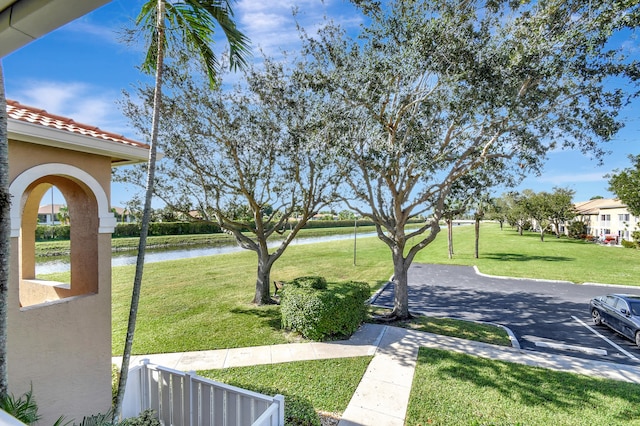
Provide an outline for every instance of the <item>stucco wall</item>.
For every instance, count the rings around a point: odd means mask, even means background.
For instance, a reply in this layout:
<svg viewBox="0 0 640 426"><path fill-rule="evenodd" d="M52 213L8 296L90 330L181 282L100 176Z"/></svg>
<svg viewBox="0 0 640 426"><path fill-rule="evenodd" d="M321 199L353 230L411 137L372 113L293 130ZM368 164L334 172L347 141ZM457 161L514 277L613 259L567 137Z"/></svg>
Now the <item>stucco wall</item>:
<svg viewBox="0 0 640 426"><path fill-rule="evenodd" d="M71 227L89 227L92 232L83 234L72 243L87 257L72 260L72 284L78 284L73 296L63 292L63 300L21 307L19 291L21 273L27 269L20 267L20 253L26 253L20 245L20 237L14 235L11 239L11 263L8 302L8 357L9 391L18 396L31 387L43 418L38 424L50 425L61 415L80 421L84 416L109 410L111 399L111 234L103 229L99 232L97 196L92 191L101 192L102 200L109 197L111 167L110 158L9 140L9 162L10 182L36 166L56 163L55 177L41 177L41 182L61 185L70 182L71 203L76 203L75 217L71 211ZM92 190L70 174L77 174L78 169L91 175L97 181ZM90 259L97 259L89 277L83 269L83 262L91 263ZM11 200L24 210L26 197Z"/></svg>

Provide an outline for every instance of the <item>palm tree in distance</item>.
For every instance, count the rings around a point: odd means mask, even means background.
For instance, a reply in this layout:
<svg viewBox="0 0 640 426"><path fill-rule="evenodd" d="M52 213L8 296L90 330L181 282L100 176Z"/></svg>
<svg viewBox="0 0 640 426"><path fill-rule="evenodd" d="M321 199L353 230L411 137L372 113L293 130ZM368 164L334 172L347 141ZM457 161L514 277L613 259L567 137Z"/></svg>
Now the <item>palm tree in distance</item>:
<svg viewBox="0 0 640 426"><path fill-rule="evenodd" d="M215 84L220 65L212 48L214 29L216 23L221 27L229 43L229 65L233 69L246 67L249 54L249 41L237 28L232 18L231 0L184 0L180 1L160 0L150 0L143 4L136 22L139 31L145 35L148 47L142 70L149 73L155 73L155 84L153 104L153 111L144 205L128 325L118 388L114 410L114 416L119 415L122 405L135 329L141 286L147 237L150 219L152 194L156 166L157 144L162 95L164 59L170 45L180 45L190 53L201 59L211 85Z"/></svg>

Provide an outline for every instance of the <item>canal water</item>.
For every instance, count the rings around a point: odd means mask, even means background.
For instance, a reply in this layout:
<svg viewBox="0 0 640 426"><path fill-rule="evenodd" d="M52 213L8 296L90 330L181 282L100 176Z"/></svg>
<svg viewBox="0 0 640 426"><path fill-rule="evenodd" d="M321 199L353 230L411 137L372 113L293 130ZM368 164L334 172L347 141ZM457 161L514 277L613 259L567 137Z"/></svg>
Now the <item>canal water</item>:
<svg viewBox="0 0 640 426"><path fill-rule="evenodd" d="M193 246L186 248L163 250L148 250L145 254L145 263L151 263L165 261L233 253L242 251L243 249L236 245L211 247ZM52 260L41 258L37 259L36 268L36 276L69 271L70 265L68 257ZM297 245L310 244L341 240L354 239L354 234L343 234L330 236L307 238L296 238L290 245L292 246ZM136 263L137 256L131 252L124 253L113 253L112 258L112 267L128 265L132 265ZM375 232L357 234L357 236L362 238L376 236ZM280 241L275 241L269 244L270 247L275 247L279 245Z"/></svg>

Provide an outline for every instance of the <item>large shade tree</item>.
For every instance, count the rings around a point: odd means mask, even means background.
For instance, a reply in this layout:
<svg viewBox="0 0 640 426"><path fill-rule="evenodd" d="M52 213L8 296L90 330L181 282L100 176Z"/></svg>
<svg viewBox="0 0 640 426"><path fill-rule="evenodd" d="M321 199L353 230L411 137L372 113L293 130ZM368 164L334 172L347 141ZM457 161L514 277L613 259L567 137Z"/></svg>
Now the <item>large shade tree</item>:
<svg viewBox="0 0 640 426"><path fill-rule="evenodd" d="M233 90L211 89L187 74L175 69L166 82L172 96L165 99L161 129L161 148L166 157L158 167L155 192L170 208L187 213L196 210L198 219L214 221L224 230L233 236L240 247L256 253L258 261L253 304L270 304L270 273L273 265L312 216L330 202L339 178L332 161L331 150L327 148L337 132L334 128L341 122L333 110L295 77L295 73L272 61L264 60L261 72L254 69L246 75L246 80ZM125 104L125 112L135 126L144 130L151 106L149 102L140 106L129 98ZM119 175L121 179L141 186L144 177L139 170ZM142 87L139 98L150 100L150 89Z"/></svg>
<svg viewBox="0 0 640 426"><path fill-rule="evenodd" d="M532 224L540 235L540 241L544 243L544 237L545 233L549 228L551 224L552 206L552 198L550 193L543 191L537 193L529 189L525 189L522 193L522 200L523 206L528 218L533 222Z"/></svg>
<svg viewBox="0 0 640 426"><path fill-rule="evenodd" d="M368 18L357 40L329 22L316 37L307 36L305 45L309 60L309 78L321 92L341 102L344 117L350 121L349 144L343 148L341 162L350 173L342 193L350 208L376 224L378 236L390 249L394 267L395 300L392 317L409 317L407 271L417 253L436 238L445 202L455 182L492 159L505 162L504 170L515 177L539 171L549 150L556 148L578 149L598 157L604 153L600 143L609 141L622 124L615 118L629 96L636 94L639 66L624 56L623 46L613 42L612 36L637 27L640 13L638 2L530 1L379 1L353 0ZM419 229L407 231L408 220L427 213L431 218Z"/></svg>
<svg viewBox="0 0 640 426"><path fill-rule="evenodd" d="M510 226L515 227L520 235L523 236L523 231L531 225L530 220L530 216L527 210L526 205L527 200L525 194L516 191L512 191L501 195L499 203L503 205L503 210L505 219L509 224Z"/></svg>
<svg viewBox="0 0 640 426"><path fill-rule="evenodd" d="M576 192L568 188L554 187L553 191L550 195L551 200L550 205L550 220L557 238L560 238L562 227L575 218L577 214L573 200L575 193Z"/></svg>
<svg viewBox="0 0 640 426"><path fill-rule="evenodd" d="M144 266L146 243L151 213L151 205L155 175L159 124L162 101L163 73L165 65L165 54L179 51L182 55L192 55L200 59L211 85L215 84L220 65L212 47L215 24L221 27L230 45L229 59L231 67L246 65L248 50L248 39L239 31L234 23L230 0L186 0L180 1L158 0L149 0L144 3L136 21L137 29L132 32L133 36L140 35L147 41L146 56L142 65L142 70L155 76L153 98L153 107L149 146L145 196L140 235L126 339L123 354L123 359L115 405L114 415L118 414L121 408L127 380L129 363L133 341Z"/></svg>

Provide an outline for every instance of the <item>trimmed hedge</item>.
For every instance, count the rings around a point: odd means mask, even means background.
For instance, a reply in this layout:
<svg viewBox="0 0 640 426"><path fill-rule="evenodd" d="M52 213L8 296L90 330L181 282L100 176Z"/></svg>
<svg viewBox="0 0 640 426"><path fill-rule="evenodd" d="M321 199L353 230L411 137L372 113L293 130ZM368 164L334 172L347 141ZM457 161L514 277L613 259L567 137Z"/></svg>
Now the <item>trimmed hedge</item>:
<svg viewBox="0 0 640 426"><path fill-rule="evenodd" d="M309 220L304 227L306 229L327 228L346 227L354 227L354 222L353 218L348 220ZM374 226L375 223L367 219L357 219L357 226ZM425 220L416 219L412 219L407 223L423 223ZM295 226L295 222L293 222L293 226Z"/></svg>
<svg viewBox="0 0 640 426"><path fill-rule="evenodd" d="M220 227L216 224L212 222L198 221L192 222L150 222L148 236L184 235L201 234L208 234L221 233ZM113 237L136 237L140 235L140 223L129 223L127 224L118 224L113 234Z"/></svg>
<svg viewBox="0 0 640 426"><path fill-rule="evenodd" d="M149 228L149 236L183 235L202 234L215 234L223 232L215 222L199 221L192 222L151 222ZM70 225L58 225L52 226L38 225L36 229L36 241L57 240L69 240L70 236ZM307 222L304 228L308 229L321 228L354 227L354 220L314 220ZM118 223L112 235L113 238L126 237L139 237L140 233L140 223ZM364 226L375 225L370 221L361 219L357 221L359 226ZM409 223L419 223L419 220L413 220ZM292 222L291 226L295 226L295 222Z"/></svg>
<svg viewBox="0 0 640 426"><path fill-rule="evenodd" d="M325 278L320 276L305 276L296 278L288 284L294 286L301 288L314 289L319 290L323 290L327 289L327 283Z"/></svg>
<svg viewBox="0 0 640 426"><path fill-rule="evenodd" d="M366 303L370 296L370 289L368 283L356 282L335 283L326 289L318 289L310 287L324 281L324 279L318 280L319 277L302 277L285 285L281 299L281 312L283 328L298 332L307 338L317 341L348 337L356 331L359 326L365 319L368 311Z"/></svg>
<svg viewBox="0 0 640 426"><path fill-rule="evenodd" d="M43 225L37 225L36 228L35 237L36 241L61 240L70 240L70 225L57 225L53 226Z"/></svg>
<svg viewBox="0 0 640 426"><path fill-rule="evenodd" d="M148 236L186 235L201 234L214 234L222 232L220 228L216 223L203 221L196 221L192 222L150 222ZM41 225L36 226L36 241L57 240L70 240L70 225L57 225L53 226ZM115 228L112 237L116 238L121 237L140 237L140 223L118 223Z"/></svg>

